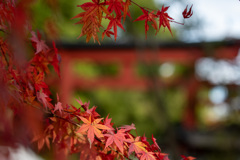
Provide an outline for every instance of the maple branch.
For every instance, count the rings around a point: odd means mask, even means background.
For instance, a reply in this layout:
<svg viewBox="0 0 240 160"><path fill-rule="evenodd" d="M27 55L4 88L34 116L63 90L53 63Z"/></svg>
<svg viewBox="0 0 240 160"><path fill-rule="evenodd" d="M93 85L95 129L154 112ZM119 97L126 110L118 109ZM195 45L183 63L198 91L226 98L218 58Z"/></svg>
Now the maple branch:
<svg viewBox="0 0 240 160"><path fill-rule="evenodd" d="M79 117L73 113L69 111L67 111L63 109L62 111L70 114L76 117L77 118Z"/></svg>
<svg viewBox="0 0 240 160"><path fill-rule="evenodd" d="M170 20L168 21L173 22L177 24L184 25L184 23L182 23L175 21Z"/></svg>
<svg viewBox="0 0 240 160"><path fill-rule="evenodd" d="M9 65L9 63L6 56L4 51L3 50L1 46L0 49L1 47L1 51L7 64L8 67Z"/></svg>
<svg viewBox="0 0 240 160"><path fill-rule="evenodd" d="M52 114L53 115L57 118L61 119L70 123L74 125L79 127L80 126L79 124L68 119L66 119L56 114L51 112L48 110L44 110L32 104L27 103L30 105L35 108L40 110L48 114ZM125 159L130 160L128 157L124 156L124 154L123 154L117 150L114 149L110 146L108 146L111 150L124 157ZM103 144L104 144L99 138L95 137L95 139ZM76 117L76 115L68 111L64 111L63 109L64 112L75 115ZM85 111L85 108L81 106Z"/></svg>
<svg viewBox="0 0 240 160"><path fill-rule="evenodd" d="M9 35L11 34L6 31L2 29L0 29L0 32L2 32Z"/></svg>
<svg viewBox="0 0 240 160"><path fill-rule="evenodd" d="M80 125L77 123L70 120L64 118L48 110L44 110L41 108L37 106L30 103L26 103L33 107L40 110L45 113L50 114L51 114L57 118L64 120L74 125L79 127ZM72 114L71 112L70 114Z"/></svg>
<svg viewBox="0 0 240 160"><path fill-rule="evenodd" d="M74 125L79 127L80 125L77 123L70 120L64 118L60 116L53 113L53 115L57 118L64 120Z"/></svg>
<svg viewBox="0 0 240 160"><path fill-rule="evenodd" d="M150 11L148 10L154 11L154 10L149 8L140 6L140 5L135 2L131 0L130 0L132 4L133 3L134 4L140 8L146 10L148 12Z"/></svg>
<svg viewBox="0 0 240 160"><path fill-rule="evenodd" d="M3 29L0 29L1 32L6 33Z"/></svg>
<svg viewBox="0 0 240 160"><path fill-rule="evenodd" d="M125 159L130 160L131 160L131 159L125 156L123 155L125 154L123 154L117 150L114 149L110 146L108 146L109 148L118 154L119 154L125 158Z"/></svg>

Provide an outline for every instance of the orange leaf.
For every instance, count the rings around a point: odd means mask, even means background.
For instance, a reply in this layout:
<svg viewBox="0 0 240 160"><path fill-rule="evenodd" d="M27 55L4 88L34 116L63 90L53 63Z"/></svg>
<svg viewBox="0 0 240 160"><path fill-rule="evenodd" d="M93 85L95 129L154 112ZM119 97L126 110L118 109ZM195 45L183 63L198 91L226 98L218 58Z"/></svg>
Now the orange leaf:
<svg viewBox="0 0 240 160"><path fill-rule="evenodd" d="M110 128L102 124L99 124L102 119L103 118L95 119L93 122L90 115L88 121L87 119L83 117L78 117L85 123L78 129L77 133L83 133L87 132L87 136L90 144L90 148L94 140L94 135L99 138L103 137L103 133L102 135L101 130L110 130Z"/></svg>
<svg viewBox="0 0 240 160"><path fill-rule="evenodd" d="M92 37L95 43L95 40L97 40L99 44L100 44L97 33L99 32L99 27L101 27L101 23L103 15L103 13L107 14L107 15L109 14L108 10L104 7L105 3L98 3L101 1L97 0L92 0L92 2L88 2L81 5L78 5L78 7L80 7L86 12L83 12L79 14L72 18L82 18L75 24L83 24L82 30L80 35L78 38L82 36L86 35L86 42L89 42Z"/></svg>
<svg viewBox="0 0 240 160"><path fill-rule="evenodd" d="M130 136L130 138L132 142L130 146L129 147L129 153L128 151L129 156L132 152L135 152L137 154L141 153L143 151L148 151L144 148L147 147L144 143L140 141L140 137L139 136L134 139L136 140L132 139L134 138Z"/></svg>
<svg viewBox="0 0 240 160"><path fill-rule="evenodd" d="M129 9L130 4L131 6L131 0L126 0L126 2L124 4L124 9L123 13L124 11L123 16L123 25L125 21L127 15L129 15L130 18Z"/></svg>
<svg viewBox="0 0 240 160"><path fill-rule="evenodd" d="M32 138L32 142L33 142L37 141L38 143L38 150L41 150L43 147L45 143L50 150L50 142L49 141L50 135L48 135L44 133L41 134L35 135L33 139Z"/></svg>
<svg viewBox="0 0 240 160"><path fill-rule="evenodd" d="M154 152L143 151L142 153L141 151L141 155L140 160L155 160L156 158L154 156Z"/></svg>

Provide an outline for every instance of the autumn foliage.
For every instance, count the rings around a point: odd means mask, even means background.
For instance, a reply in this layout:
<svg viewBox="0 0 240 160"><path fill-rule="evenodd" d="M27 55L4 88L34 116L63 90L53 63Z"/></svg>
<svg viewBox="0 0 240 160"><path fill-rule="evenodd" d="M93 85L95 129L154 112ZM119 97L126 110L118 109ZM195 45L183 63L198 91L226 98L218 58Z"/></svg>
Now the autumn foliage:
<svg viewBox="0 0 240 160"><path fill-rule="evenodd" d="M75 100L80 104L77 107L69 104L63 104L57 95L52 95L45 81L46 76L50 75L49 67L53 67L56 73L60 76L60 68L59 70L60 57L54 41L50 48L42 38L40 33L32 31L31 27L28 20L27 4L29 0L17 2L1 0L0 5L0 28L1 32L0 43L0 104L1 108L0 117L0 145L13 147L18 143L25 145L37 146L39 151L45 148L54 149L54 159L67 159L68 155L76 153L80 154L80 160L93 160L130 159L130 157L136 157L141 160L168 160L168 154L162 152L154 137L148 138L138 135L134 124L115 127L110 117L102 118L96 111L96 107L90 107L89 103L83 102L79 99ZM103 30L101 37L113 35L117 39L117 27L124 29L122 24L127 16L130 16L129 6L133 3L131 0L107 0L103 1L93 0L78 6L84 10L74 18L80 18L78 23L83 24L82 31L80 36L86 35L86 41L88 42L92 36L94 40L99 41L97 33L100 32L102 18L109 18L109 24L107 28ZM163 6L161 11L149 11L142 7L140 7L144 14L134 21L145 20L145 30L148 31L148 21L157 32L161 26L167 27L171 33L170 24L173 20L166 12L168 8ZM191 11L184 12L185 18L191 16ZM195 158L182 156L184 160ZM56 103L51 99L56 99ZM159 24L156 23L158 18ZM28 59L25 57L32 57Z"/></svg>
<svg viewBox="0 0 240 160"><path fill-rule="evenodd" d="M105 36L109 37L112 35L114 35L115 42L117 38L117 27L119 27L125 31L123 25L127 16L131 18L131 14L129 9L130 5L136 5L142 10L143 14L138 17L135 21L145 21L145 34L147 39L147 33L149 29L149 23L155 29L157 34L162 26L164 29L165 27L171 32L170 22L178 23L174 19L168 15L167 11L169 6L166 7L163 5L161 10L151 10L143 7L139 5L135 2L131 0L92 0L92 2L88 2L81 5L77 5L84 11L72 18L81 18L76 24L82 24L82 29L81 33L79 37L86 35L86 42L89 42L91 38L99 43L98 33L102 33L102 40ZM183 18L189 18L193 15L192 9L192 5L189 11L187 8L182 12ZM107 19L110 21L106 29L102 25L102 19Z"/></svg>

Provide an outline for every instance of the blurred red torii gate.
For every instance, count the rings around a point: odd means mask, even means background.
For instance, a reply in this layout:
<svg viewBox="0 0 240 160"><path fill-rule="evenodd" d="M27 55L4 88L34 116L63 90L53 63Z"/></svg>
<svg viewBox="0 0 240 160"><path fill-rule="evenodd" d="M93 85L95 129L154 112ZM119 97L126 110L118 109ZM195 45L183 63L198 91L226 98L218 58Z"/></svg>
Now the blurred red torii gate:
<svg viewBox="0 0 240 160"><path fill-rule="evenodd" d="M156 63L170 62L183 64L192 67L199 58L207 56L224 59L234 59L238 53L240 45L239 41L225 41L227 42L204 43L192 43L194 44L178 43L164 44L157 46L148 46L140 47L132 45L104 45L100 46L96 45L71 45L67 44L59 45L59 51L62 60L61 65L61 73L62 77L60 86L61 90L61 95L63 102L67 103L75 90L78 89L88 90L103 87L115 90L116 89L146 90L149 82L146 77L139 77L135 72L135 67L139 62L152 63ZM109 77L104 76L91 79L80 77L71 72L72 63L77 60L77 61L89 60L94 63L106 64L111 63L115 63L119 64L120 72L117 76ZM185 119L183 120L186 126L193 127L195 123L195 118L193 113L195 109L196 97L195 98L200 82L196 80L194 73L187 82L180 79L173 83L167 84L160 83L166 85L184 85L186 89L188 101L187 107L185 113Z"/></svg>

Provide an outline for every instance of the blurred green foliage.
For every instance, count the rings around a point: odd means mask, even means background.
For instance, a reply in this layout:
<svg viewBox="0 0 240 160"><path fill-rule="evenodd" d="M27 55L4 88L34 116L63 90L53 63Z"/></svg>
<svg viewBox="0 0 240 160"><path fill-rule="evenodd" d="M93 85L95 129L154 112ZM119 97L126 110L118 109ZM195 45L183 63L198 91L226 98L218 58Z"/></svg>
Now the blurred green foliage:
<svg viewBox="0 0 240 160"><path fill-rule="evenodd" d="M183 110L186 99L184 92L185 92L184 88L174 88L165 90L164 88L158 88L157 90L160 92L164 91L164 94L162 98L164 106L159 106L158 102L154 101L156 97L152 96L151 90L142 91L136 90L113 90L101 87L103 88L97 88L93 90L77 90L72 98L71 103L76 106L79 106L76 99L80 98L84 103L90 101L91 106L98 106L97 110L104 118L108 115L113 118L114 122L116 126L135 124L138 130L139 135L145 134L149 137L151 134L158 135L162 134L168 127L168 122L164 119L168 116L170 123L178 123L181 121L182 115ZM117 64L100 65L87 61L80 62L73 63L73 73L80 77L84 77L84 79L89 79L89 80L103 76L116 76L119 72L119 68ZM159 75L158 69L161 65L155 65L145 66L142 64L137 66L136 72L142 73L145 78L148 76L147 71L152 70L155 75ZM175 75L182 73L184 67L180 65L176 65ZM160 108L165 107L164 111Z"/></svg>

